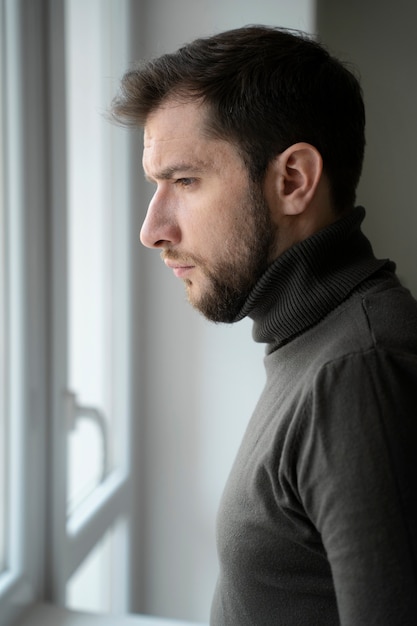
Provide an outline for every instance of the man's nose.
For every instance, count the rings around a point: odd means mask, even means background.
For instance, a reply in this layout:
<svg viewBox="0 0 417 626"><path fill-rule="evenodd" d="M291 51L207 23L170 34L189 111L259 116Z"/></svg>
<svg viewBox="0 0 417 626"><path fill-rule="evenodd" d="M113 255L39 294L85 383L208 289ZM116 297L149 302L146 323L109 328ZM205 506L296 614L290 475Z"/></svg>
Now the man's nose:
<svg viewBox="0 0 417 626"><path fill-rule="evenodd" d="M169 205L169 200L165 195L157 191L149 204L148 210L140 232L140 239L143 245L150 248L161 248L170 247L180 242L180 230L176 218L176 212L174 207Z"/></svg>

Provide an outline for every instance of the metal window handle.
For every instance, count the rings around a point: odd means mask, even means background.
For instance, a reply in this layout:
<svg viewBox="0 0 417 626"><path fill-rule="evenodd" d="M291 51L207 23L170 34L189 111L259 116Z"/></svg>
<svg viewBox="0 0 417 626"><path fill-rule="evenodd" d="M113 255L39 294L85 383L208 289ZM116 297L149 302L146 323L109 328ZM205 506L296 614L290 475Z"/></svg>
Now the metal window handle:
<svg viewBox="0 0 417 626"><path fill-rule="evenodd" d="M94 422L99 429L102 441L102 473L100 482L104 482L109 471L108 434L107 422L103 413L103 412L95 407L78 405L76 394L69 390L65 390L67 411L66 420L68 431L74 430L79 419L86 418Z"/></svg>

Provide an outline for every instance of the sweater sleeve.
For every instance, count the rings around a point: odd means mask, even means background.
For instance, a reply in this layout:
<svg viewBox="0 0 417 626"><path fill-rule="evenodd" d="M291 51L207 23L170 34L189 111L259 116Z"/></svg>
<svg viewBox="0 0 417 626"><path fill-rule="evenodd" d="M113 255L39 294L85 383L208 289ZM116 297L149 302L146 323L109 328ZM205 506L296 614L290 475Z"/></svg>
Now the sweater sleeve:
<svg viewBox="0 0 417 626"><path fill-rule="evenodd" d="M373 349L363 354L354 354L326 365L317 375L311 395L307 419L302 430L297 467L298 491L305 510L319 532L331 566L341 626L409 626L417 624L417 505L417 357L408 355L388 353Z"/></svg>

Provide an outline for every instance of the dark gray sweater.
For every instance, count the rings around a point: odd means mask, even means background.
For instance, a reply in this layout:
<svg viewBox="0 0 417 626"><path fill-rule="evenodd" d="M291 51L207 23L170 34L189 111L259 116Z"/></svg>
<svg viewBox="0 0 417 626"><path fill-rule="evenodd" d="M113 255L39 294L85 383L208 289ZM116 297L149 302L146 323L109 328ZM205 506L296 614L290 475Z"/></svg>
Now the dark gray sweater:
<svg viewBox="0 0 417 626"><path fill-rule="evenodd" d="M211 626L323 626L341 624L348 626L416 626L417 620L417 304L399 283L390 262L376 260L368 241L359 229L365 211L358 207L351 214L289 250L274 263L256 286L240 314L254 319L254 339L268 343L265 361L267 382L245 434L224 493L218 517L218 541L220 573L212 608Z"/></svg>

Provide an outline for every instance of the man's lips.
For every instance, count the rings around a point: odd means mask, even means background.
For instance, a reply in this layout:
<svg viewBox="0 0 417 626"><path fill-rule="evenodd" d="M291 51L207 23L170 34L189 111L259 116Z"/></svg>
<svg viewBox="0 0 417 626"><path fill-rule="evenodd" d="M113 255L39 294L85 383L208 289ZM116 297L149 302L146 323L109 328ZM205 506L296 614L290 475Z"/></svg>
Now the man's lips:
<svg viewBox="0 0 417 626"><path fill-rule="evenodd" d="M178 278L185 278L191 271L195 266L191 264L182 263L181 261L173 261L168 259L164 259L164 262L168 268L172 269L174 274Z"/></svg>

